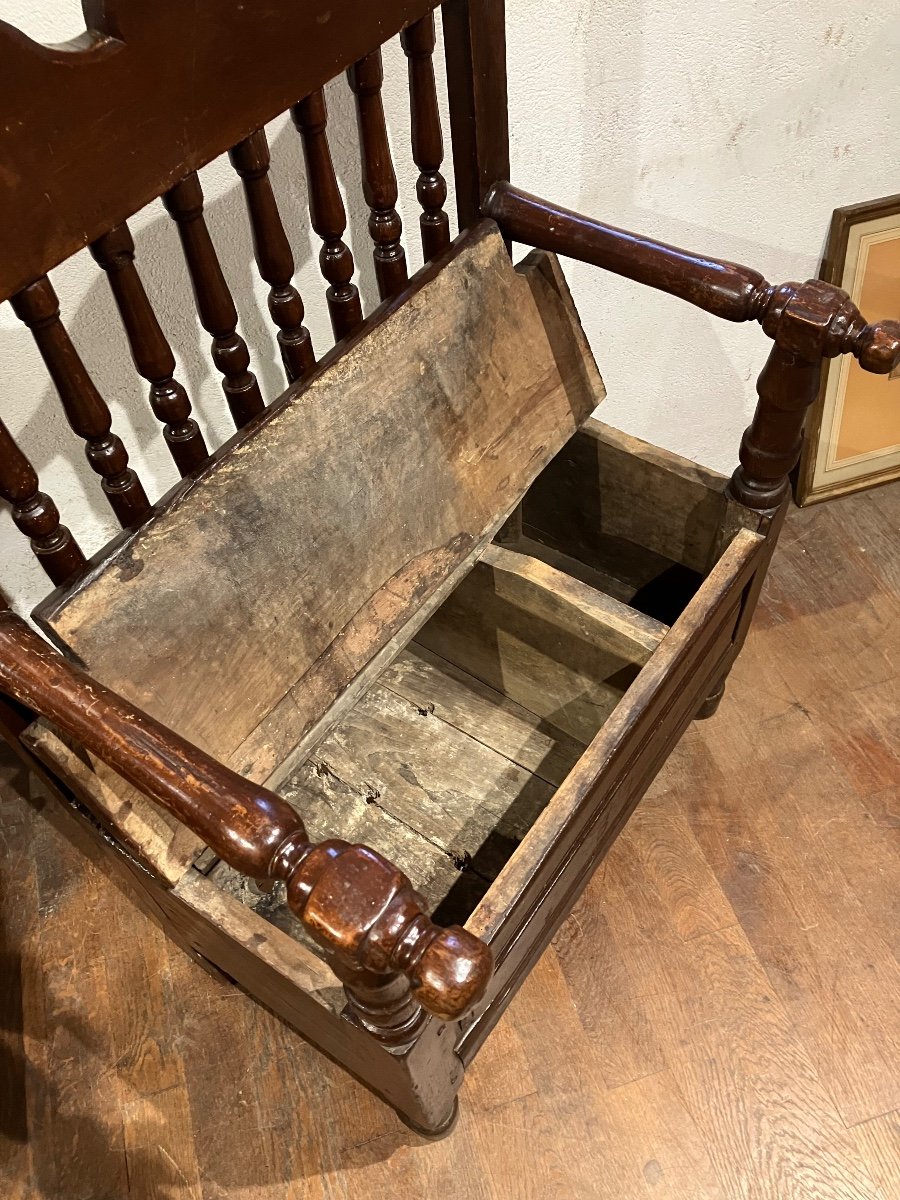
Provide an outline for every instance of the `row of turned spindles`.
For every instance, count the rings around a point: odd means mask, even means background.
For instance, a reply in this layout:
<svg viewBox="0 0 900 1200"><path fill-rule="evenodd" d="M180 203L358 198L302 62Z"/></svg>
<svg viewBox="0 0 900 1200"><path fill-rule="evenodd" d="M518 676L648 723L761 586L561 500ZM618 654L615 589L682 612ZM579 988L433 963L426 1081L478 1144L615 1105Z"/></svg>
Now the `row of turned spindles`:
<svg viewBox="0 0 900 1200"><path fill-rule="evenodd" d="M62 322L57 296L48 277L42 277L11 298L12 307L31 332L57 392L68 424L83 442L87 459L118 522L126 529L141 525L152 508L121 439L113 432L111 412L93 382ZM176 358L150 303L135 262L134 241L124 222L95 241L89 249L108 279L136 370L149 386L149 402L180 475L190 475L206 461L209 452L183 384L176 377ZM201 324L212 339L211 352L234 424L241 428L263 410L264 403L238 323L237 311L205 220L203 192L197 173L189 174L162 197L177 227ZM231 149L229 157L243 184L257 269L269 288L268 302L288 383L304 378L316 364L301 297L293 283L294 259L269 178L270 155L265 133L260 129ZM344 239L347 221L328 143L325 93L316 91L291 108L291 117L301 137L307 178L311 224L321 242L320 267L327 284L326 299L335 339L343 339L363 321L351 252ZM369 224L377 284L382 300L395 295L406 285L408 274L397 204L398 192L382 104L382 57L379 49L350 68L346 74L355 98L365 200L370 210ZM417 185L423 253L427 262L441 255L450 245L449 221L444 208L448 189L441 173L443 145L433 65L435 31L432 13L403 31L400 39L408 62L413 158L419 170ZM38 561L55 584L62 584L85 568L85 557L50 497L40 489L37 474L5 426L0 423L0 496L10 504L15 525L28 537Z"/></svg>

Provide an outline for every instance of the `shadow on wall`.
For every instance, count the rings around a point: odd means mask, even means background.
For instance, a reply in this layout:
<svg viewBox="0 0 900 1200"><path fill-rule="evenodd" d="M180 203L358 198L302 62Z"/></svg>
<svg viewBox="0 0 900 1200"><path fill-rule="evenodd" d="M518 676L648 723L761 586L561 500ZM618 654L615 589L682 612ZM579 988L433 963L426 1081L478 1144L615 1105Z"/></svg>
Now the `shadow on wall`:
<svg viewBox="0 0 900 1200"><path fill-rule="evenodd" d="M148 400L149 385L136 373L107 279L85 249L50 274L60 298L62 321L113 416L113 431L121 436L151 501L164 494L179 478ZM6 328L0 330L0 359L6 366L6 421L39 475L41 486L57 503L62 517L89 554L96 552L118 529L97 477L86 462L82 441L68 428L58 397L27 330L7 311ZM211 337L200 327L174 221L158 199L129 223L136 246L135 262L153 307L178 361L176 377L184 384L210 449L217 447L234 429L210 353ZM257 273L241 182L224 155L200 173L206 195L205 218L238 311L238 331L245 338L264 399L268 404L285 390L286 382L266 302L267 288ZM286 117L269 126L272 184L295 259L295 283L302 295L317 358L333 344L318 257L321 241L311 228L300 136ZM329 137L335 170L343 189L348 222L345 239L353 250L364 313L370 313L379 302L367 224L369 213L362 194L353 95L342 76L328 85ZM28 611L51 586L31 556L27 541L6 518L0 536L4 560L13 565L4 572L4 587L11 589L18 608ZM416 215L410 210L404 239L413 270L418 264Z"/></svg>
<svg viewBox="0 0 900 1200"><path fill-rule="evenodd" d="M583 49L573 90L581 106L571 128L578 147L568 158L577 174L570 192L571 205L613 223L689 249L756 267L772 282L814 277L833 205L878 192L874 146L858 136L861 124L853 107L864 98L854 89L858 71L879 79L864 101L874 110L889 97L900 75L874 69L873 61L886 61L895 30L885 25L877 37L874 22L848 22L849 39L837 46L825 18L815 9L794 8L774 30L752 4L743 5L745 19L736 32L732 7L703 5L703 37L657 0L614 0L602 5L586 0L572 43ZM580 265L568 273L610 396L602 419L728 474L736 463L740 436L756 404L755 381L771 346L757 326L731 325L676 300ZM844 160L842 144L852 131L860 156L855 166Z"/></svg>

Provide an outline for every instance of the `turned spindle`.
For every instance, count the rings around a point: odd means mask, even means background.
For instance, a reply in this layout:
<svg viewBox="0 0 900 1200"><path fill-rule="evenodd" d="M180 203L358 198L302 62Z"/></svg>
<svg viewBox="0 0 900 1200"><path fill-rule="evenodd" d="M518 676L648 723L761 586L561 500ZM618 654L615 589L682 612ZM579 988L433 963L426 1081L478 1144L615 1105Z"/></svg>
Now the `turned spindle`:
<svg viewBox="0 0 900 1200"><path fill-rule="evenodd" d="M204 201L201 185L197 173L193 172L163 195L163 204L176 222L190 277L201 325L212 336L212 355L214 363L223 376L222 387L234 421L239 429L264 409L264 403L255 377L249 369L250 359L246 343L237 331L237 312L203 215Z"/></svg>
<svg viewBox="0 0 900 1200"><path fill-rule="evenodd" d="M278 330L277 338L288 382L301 378L316 364L310 334L304 323L304 306L300 295L292 281L295 268L293 255L280 215L269 175L270 151L264 130L260 128L229 151L229 159L242 180L251 227L255 259L261 276L270 288L268 299L269 312Z"/></svg>
<svg viewBox="0 0 900 1200"><path fill-rule="evenodd" d="M430 13L401 32L401 43L408 60L412 156L420 172L417 182L417 196L423 211L420 217L420 230L425 260L429 261L441 255L450 245L449 218L443 207L447 197L447 185L440 169L443 159L443 138L434 76L433 57L435 46L434 14Z"/></svg>
<svg viewBox="0 0 900 1200"><path fill-rule="evenodd" d="M191 415L191 405L183 385L174 378L176 366L174 355L153 310L136 267L134 242L127 226L122 223L91 244L91 254L106 274L123 324L136 370L150 385L149 400L153 413L163 425L164 440L181 475L185 476L201 465L209 455L202 433Z"/></svg>
<svg viewBox="0 0 900 1200"><path fill-rule="evenodd" d="M900 322L888 320L869 325L845 291L820 280L772 285L757 269L699 254L615 227L559 206L524 191L501 179L489 188L482 203L482 212L495 220L506 237L546 250L568 255L678 297L718 317L737 322L756 321L775 343L757 382L758 404L752 421L742 438L739 465L728 485L729 494L745 506L766 514L774 513L789 494L789 476L800 456L805 415L818 394L823 360L845 353L853 353L864 370L885 374L900 364Z"/></svg>
<svg viewBox="0 0 900 1200"><path fill-rule="evenodd" d="M321 271L328 284L326 297L335 338L339 340L351 332L363 319L358 289L352 281L354 270L353 255L342 238L346 228L346 216L333 165L327 137L327 111L324 92L319 89L291 109L294 123L301 135L308 185L310 215L313 228L323 242L320 257Z"/></svg>
<svg viewBox="0 0 900 1200"><path fill-rule="evenodd" d="M60 523L59 512L53 500L40 489L37 475L32 465L14 440L4 423L0 420L0 496L11 505L13 520L18 529L30 539L31 548L42 568L55 585L62 584L86 567L85 557L69 529Z"/></svg>
<svg viewBox="0 0 900 1200"><path fill-rule="evenodd" d="M28 286L11 298L11 304L17 316L29 327L54 384L70 427L85 443L86 457L91 467L101 478L103 491L115 515L123 527L132 527L141 523L149 516L151 509L140 480L128 463L128 454L120 438L111 431L111 412L92 381L61 320L58 300L49 279L45 276Z"/></svg>
<svg viewBox="0 0 900 1200"><path fill-rule="evenodd" d="M63 657L12 612L0 611L0 690L46 716L131 783L197 833L218 857L254 879L284 881L291 909L338 969L347 987L349 1014L379 1039L394 1046L413 1040L422 1020L419 1008L446 1021L459 1019L483 997L493 970L490 947L461 927L437 927L407 877L376 851L337 839L311 843L300 817L285 800L230 770L99 683Z"/></svg>
<svg viewBox="0 0 900 1200"><path fill-rule="evenodd" d="M382 56L379 48L348 69L347 76L356 100L357 121L362 164L362 184L364 197L370 209L368 228L374 244L373 258L380 297L386 299L402 290L408 279L405 252L401 244L402 223L395 206L398 198L397 181L392 162L385 121L381 92L383 80Z"/></svg>

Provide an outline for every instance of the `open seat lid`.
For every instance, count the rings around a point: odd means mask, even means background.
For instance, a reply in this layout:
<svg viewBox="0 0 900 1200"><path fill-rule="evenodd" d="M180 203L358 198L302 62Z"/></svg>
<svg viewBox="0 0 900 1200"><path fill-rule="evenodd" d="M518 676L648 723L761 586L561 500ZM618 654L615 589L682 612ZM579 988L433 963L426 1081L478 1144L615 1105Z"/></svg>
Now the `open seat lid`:
<svg viewBox="0 0 900 1200"><path fill-rule="evenodd" d="M446 258L421 270L403 299L385 304L323 360L312 379L291 387L256 426L232 442L195 481L188 481L142 528L117 540L84 582L53 594L34 614L59 644L82 660L96 677L227 764L262 783L288 755L327 727L330 711L405 644L471 566L536 476L603 398L603 387L557 262L537 251L515 270L494 223L485 221L458 239Z"/></svg>

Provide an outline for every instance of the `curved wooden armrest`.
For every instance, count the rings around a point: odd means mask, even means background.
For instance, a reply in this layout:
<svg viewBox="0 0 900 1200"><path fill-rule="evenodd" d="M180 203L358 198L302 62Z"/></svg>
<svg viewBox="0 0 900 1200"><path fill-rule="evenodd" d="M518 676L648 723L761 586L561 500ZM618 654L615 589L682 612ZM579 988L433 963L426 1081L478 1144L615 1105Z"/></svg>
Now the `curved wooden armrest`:
<svg viewBox="0 0 900 1200"><path fill-rule="evenodd" d="M490 947L459 926L441 928L432 922L406 876L373 849L336 840L312 844L299 817L283 799L233 772L102 685L50 648L27 624L6 608L0 610L0 690L45 716L199 834L216 854L247 876L286 881L289 904L311 935L343 966L380 975L402 974L409 980L413 995L424 1010L446 1021L460 1018L483 996L493 970Z"/></svg>
<svg viewBox="0 0 900 1200"><path fill-rule="evenodd" d="M505 180L492 185L482 204L482 213L496 221L506 238L583 261L680 298L716 316L737 322L755 320L776 344L757 384L761 402L741 444L741 465L730 483L731 492L740 502L761 512L772 512L781 502L788 491L788 475L799 457L805 411L817 396L821 360L851 352L867 372L888 373L900 364L900 322L889 320L868 324L845 292L821 280L773 285L753 268L704 256L613 227L520 190Z"/></svg>

